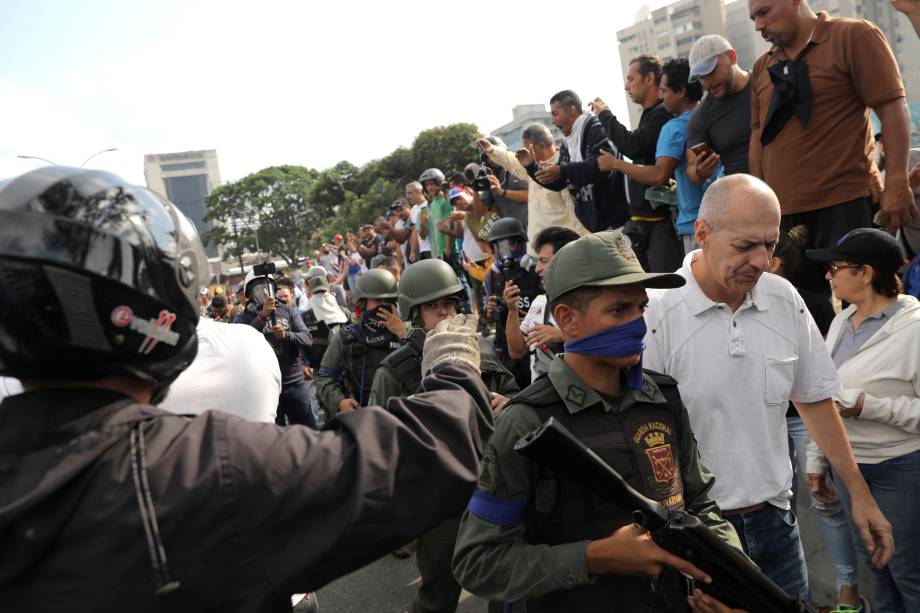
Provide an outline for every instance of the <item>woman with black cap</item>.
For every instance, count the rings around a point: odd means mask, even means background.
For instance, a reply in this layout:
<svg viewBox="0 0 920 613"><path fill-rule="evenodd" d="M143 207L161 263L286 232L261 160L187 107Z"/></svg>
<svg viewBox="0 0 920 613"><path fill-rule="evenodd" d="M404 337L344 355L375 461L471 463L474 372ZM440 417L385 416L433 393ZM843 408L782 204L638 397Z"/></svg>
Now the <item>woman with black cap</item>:
<svg viewBox="0 0 920 613"><path fill-rule="evenodd" d="M920 545L920 523L915 520L920 504L920 303L913 297L901 294L901 284L897 272L904 260L896 239L882 230L858 229L847 234L831 249L807 250L806 257L828 264L827 277L837 298L851 304L834 318L827 336L827 342L840 376L841 388L835 398L860 469L882 511L892 524L896 550L889 565L881 569L868 565L873 581L876 611L920 611L920 556L915 555ZM812 441L809 448L808 481L813 494L818 500L831 500L837 495L825 479L827 463ZM837 483L836 488L849 515L850 507L847 491ZM860 538L855 538L857 545L865 556Z"/></svg>

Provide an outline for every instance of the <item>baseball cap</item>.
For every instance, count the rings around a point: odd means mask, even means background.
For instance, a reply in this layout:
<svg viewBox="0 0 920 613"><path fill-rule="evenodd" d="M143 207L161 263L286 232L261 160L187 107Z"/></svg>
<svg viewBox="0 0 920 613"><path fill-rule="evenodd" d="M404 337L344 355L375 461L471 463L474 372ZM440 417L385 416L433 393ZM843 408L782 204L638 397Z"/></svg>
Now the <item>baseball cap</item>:
<svg viewBox="0 0 920 613"><path fill-rule="evenodd" d="M903 264L905 259L897 240L891 235L881 230L870 228L859 228L851 231L838 240L835 247L824 249L812 249L806 250L806 257L819 262L829 262L837 260L841 260L859 264L869 265L880 272L897 272Z"/></svg>
<svg viewBox="0 0 920 613"><path fill-rule="evenodd" d="M618 229L586 235L566 245L555 254L546 271L544 281L547 297L550 302L571 291L583 287L616 286L640 283L649 288L674 288L684 286L684 277L674 273L647 273L642 268L626 237Z"/></svg>
<svg viewBox="0 0 920 613"><path fill-rule="evenodd" d="M392 203L388 209L393 210L398 209L404 207L410 207L409 202L403 198L399 198Z"/></svg>
<svg viewBox="0 0 920 613"><path fill-rule="evenodd" d="M718 35L705 35L694 42L689 53L689 62L690 66L689 81L694 83L701 77L709 74L715 69L719 56L733 49L731 43L723 37Z"/></svg>
<svg viewBox="0 0 920 613"><path fill-rule="evenodd" d="M448 200L449 202L456 198L462 196L464 193L464 189L457 187L455 187L450 189L448 196Z"/></svg>

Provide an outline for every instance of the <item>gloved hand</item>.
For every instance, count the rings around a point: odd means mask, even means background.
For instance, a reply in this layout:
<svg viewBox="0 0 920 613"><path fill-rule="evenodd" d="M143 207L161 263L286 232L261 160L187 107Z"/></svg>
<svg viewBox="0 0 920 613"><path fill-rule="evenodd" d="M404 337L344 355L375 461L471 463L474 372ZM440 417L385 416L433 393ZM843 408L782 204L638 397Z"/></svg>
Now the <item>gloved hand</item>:
<svg viewBox="0 0 920 613"><path fill-rule="evenodd" d="M472 367L478 372L480 367L480 353L477 332L477 326L478 318L474 315L465 315L461 314L444 320L438 323L434 330L428 333L423 350L422 363L422 372L423 376L438 364L447 363L465 364Z"/></svg>

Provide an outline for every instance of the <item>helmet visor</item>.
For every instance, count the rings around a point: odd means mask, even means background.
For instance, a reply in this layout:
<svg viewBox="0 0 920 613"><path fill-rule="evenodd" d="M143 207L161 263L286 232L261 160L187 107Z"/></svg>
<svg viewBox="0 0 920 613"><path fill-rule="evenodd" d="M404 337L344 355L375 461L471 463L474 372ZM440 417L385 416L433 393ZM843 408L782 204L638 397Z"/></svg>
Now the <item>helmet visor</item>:
<svg viewBox="0 0 920 613"><path fill-rule="evenodd" d="M272 297L272 289L270 283L264 279L254 282L250 289L250 298L255 304L260 306L270 297Z"/></svg>

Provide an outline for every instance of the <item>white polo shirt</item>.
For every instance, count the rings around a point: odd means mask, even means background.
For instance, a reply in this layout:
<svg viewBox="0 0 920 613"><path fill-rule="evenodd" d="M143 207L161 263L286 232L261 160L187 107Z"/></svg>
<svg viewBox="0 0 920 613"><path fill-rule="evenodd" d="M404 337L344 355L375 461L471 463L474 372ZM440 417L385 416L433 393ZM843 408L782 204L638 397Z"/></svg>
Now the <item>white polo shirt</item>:
<svg viewBox="0 0 920 613"><path fill-rule="evenodd" d="M790 509L792 477L785 416L789 401L815 402L831 397L839 388L837 371L821 335L798 292L783 278L765 272L734 314L726 304L714 302L703 293L691 270L691 262L700 255L699 249L687 255L679 272L688 281L683 288L649 291L650 302L646 317L648 329L642 366L673 376L678 382L680 394L686 406L704 464L716 478L710 495L724 509L739 509L766 501L782 509Z"/></svg>

